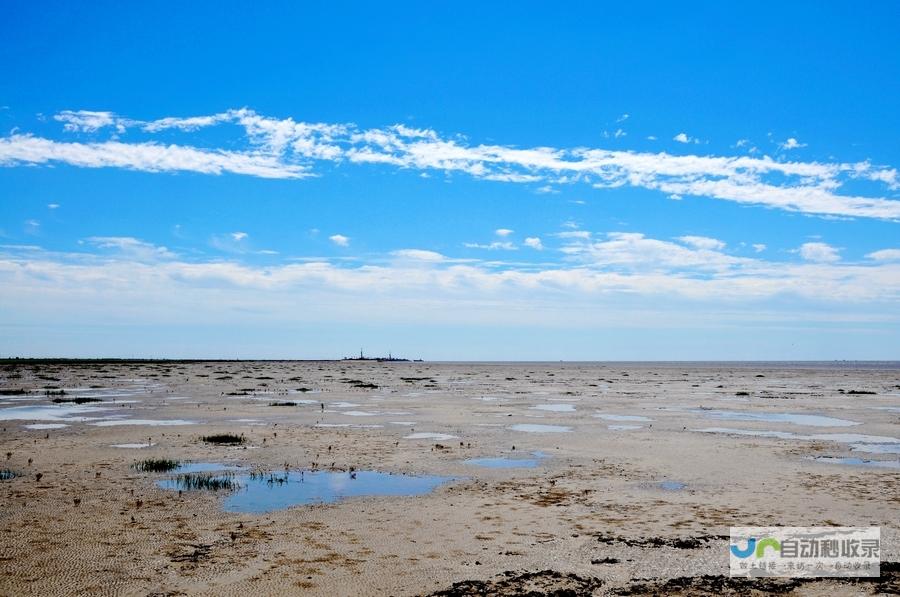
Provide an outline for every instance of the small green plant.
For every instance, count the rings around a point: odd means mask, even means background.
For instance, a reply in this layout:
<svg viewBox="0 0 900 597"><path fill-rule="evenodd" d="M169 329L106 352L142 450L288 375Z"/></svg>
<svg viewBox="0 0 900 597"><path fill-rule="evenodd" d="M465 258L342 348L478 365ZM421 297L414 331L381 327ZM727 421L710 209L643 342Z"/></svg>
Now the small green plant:
<svg viewBox="0 0 900 597"><path fill-rule="evenodd" d="M219 433L201 437L202 441L212 444L223 445L240 445L246 442L243 435L237 435L229 433Z"/></svg>
<svg viewBox="0 0 900 597"><path fill-rule="evenodd" d="M146 472L167 472L176 469L180 465L179 461L171 459L153 458L134 462L131 467L137 471Z"/></svg>
<svg viewBox="0 0 900 597"><path fill-rule="evenodd" d="M230 491L239 488L239 484L234 478L233 474L227 473L186 473L177 476L175 479L176 486L181 490L205 490L218 491L223 490Z"/></svg>

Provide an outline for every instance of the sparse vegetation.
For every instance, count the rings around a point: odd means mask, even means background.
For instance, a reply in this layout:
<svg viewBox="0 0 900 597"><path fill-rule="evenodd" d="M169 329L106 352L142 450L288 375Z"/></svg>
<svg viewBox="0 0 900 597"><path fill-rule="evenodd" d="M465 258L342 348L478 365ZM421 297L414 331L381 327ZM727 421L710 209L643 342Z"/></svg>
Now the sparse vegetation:
<svg viewBox="0 0 900 597"><path fill-rule="evenodd" d="M178 460L158 458L151 458L134 462L131 467L137 471L146 472L167 472L176 469L181 464Z"/></svg>
<svg viewBox="0 0 900 597"><path fill-rule="evenodd" d="M201 437L201 440L207 443L221 445L239 445L245 443L245 438L242 434L241 436L229 433L221 433Z"/></svg>
<svg viewBox="0 0 900 597"><path fill-rule="evenodd" d="M71 403L78 404L93 403L102 402L102 400L98 398L88 397L61 398L60 398L53 398L52 402L57 403Z"/></svg>
<svg viewBox="0 0 900 597"><path fill-rule="evenodd" d="M230 491L241 487L234 478L232 473L189 473L178 475L175 479L175 483L180 490L207 490L216 491L223 490Z"/></svg>
<svg viewBox="0 0 900 597"><path fill-rule="evenodd" d="M22 388L15 389L4 389L0 390L0 394L7 395L26 395L30 393L30 391L26 389Z"/></svg>
<svg viewBox="0 0 900 597"><path fill-rule="evenodd" d="M290 407L297 406L297 403L292 401L275 401L269 403L269 406L278 407Z"/></svg>

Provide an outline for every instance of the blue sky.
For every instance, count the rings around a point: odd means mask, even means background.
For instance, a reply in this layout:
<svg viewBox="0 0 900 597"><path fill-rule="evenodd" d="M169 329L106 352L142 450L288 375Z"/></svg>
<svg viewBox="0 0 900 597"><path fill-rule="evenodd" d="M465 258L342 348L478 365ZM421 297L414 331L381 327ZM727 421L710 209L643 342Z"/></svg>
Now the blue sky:
<svg viewBox="0 0 900 597"><path fill-rule="evenodd" d="M359 349L438 359L900 359L900 120L895 99L900 96L900 7L895 3L718 3L599 5L595 3L518 3L515 9L478 3L273 3L261 8L238 3L147 4L10 2L0 30L0 354L47 356L337 357Z"/></svg>

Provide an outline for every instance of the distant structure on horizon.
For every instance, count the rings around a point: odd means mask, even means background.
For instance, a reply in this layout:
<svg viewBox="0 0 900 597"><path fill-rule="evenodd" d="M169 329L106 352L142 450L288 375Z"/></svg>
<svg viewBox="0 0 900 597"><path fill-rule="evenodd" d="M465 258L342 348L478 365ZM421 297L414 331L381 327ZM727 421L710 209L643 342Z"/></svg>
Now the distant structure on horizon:
<svg viewBox="0 0 900 597"><path fill-rule="evenodd" d="M388 357L365 357L362 347L358 357L343 357L342 361L364 361L387 362L409 362L411 359L403 358L395 358L390 351ZM423 359L415 359L415 362L421 362Z"/></svg>

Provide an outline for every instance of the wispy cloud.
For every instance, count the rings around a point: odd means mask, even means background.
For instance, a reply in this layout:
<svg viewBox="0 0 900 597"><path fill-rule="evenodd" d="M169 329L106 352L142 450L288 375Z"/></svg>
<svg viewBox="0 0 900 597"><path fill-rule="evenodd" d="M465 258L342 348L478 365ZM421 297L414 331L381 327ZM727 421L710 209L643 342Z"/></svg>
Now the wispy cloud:
<svg viewBox="0 0 900 597"><path fill-rule="evenodd" d="M839 250L826 243L820 242L809 242L801 245L799 252L802 258L808 261L829 263L830 262L835 262L840 260Z"/></svg>
<svg viewBox="0 0 900 597"><path fill-rule="evenodd" d="M543 250L543 245L541 239L538 237L527 237L524 241L524 245L528 247L532 248L536 250Z"/></svg>
<svg viewBox="0 0 900 597"><path fill-rule="evenodd" d="M491 321L493 317L518 317L530 322L539 314L583 324L593 322L599 305L608 305L611 318L634 312L636 301L651 299L656 314L666 313L677 304L693 313L700 304L716 310L753 304L779 313L785 296L805 299L803 310L812 305L866 305L866 316L897 321L896 303L900 298L900 262L877 258L864 263L849 264L832 261L782 262L737 257L722 250L700 249L685 243L652 238L640 233L597 233L598 241L571 241L569 263L542 267L534 264L466 263L426 249L402 249L360 265L342 266L321 257L275 265L253 265L218 259L190 261L165 249L131 237L92 237L84 241L85 253L52 253L36 247L0 246L0 287L17 289L15 293L0 293L0 310L13 314L29 311L54 316L60 309L80 313L103 307L103 317L133 313L135 296L146 302L148 321L177 318L186 313L198 313L198 304L233 314L250 307L275 319L297 318L297 304L304 304L303 315L319 318L327 314L343 320L362 316L358 307L363 292L367 306L364 316L391 319L413 317L407 308L418 309L433 322L454 320ZM67 297L62 302L48 297Z"/></svg>
<svg viewBox="0 0 900 597"><path fill-rule="evenodd" d="M682 236L677 239L682 242L699 249L720 250L725 248L725 243L717 239L701 236L686 235L688 236Z"/></svg>
<svg viewBox="0 0 900 597"><path fill-rule="evenodd" d="M163 246L158 246L132 237L110 236L94 236L84 239L85 243L101 249L112 250L115 256L127 260L135 260L145 262L156 261L162 259L175 259L177 255Z"/></svg>
<svg viewBox="0 0 900 597"><path fill-rule="evenodd" d="M350 238L346 236L339 234L336 234L329 236L329 240L334 244L341 247L348 247L350 242Z"/></svg>
<svg viewBox="0 0 900 597"><path fill-rule="evenodd" d="M900 201L888 198L838 194L842 185L854 179L867 179L897 190L900 186L896 169L864 163L781 161L770 157L730 156L636 152L582 147L569 149L548 147L519 148L505 145L471 144L459 136L444 137L433 130L397 125L366 130L351 124L308 123L265 117L245 108L212 115L186 118L169 117L147 122L124 118L108 112L63 112L57 116L69 133L84 132L100 135L109 130L119 135L123 130L145 138L126 143L117 138L88 142L55 140L19 133L0 139L0 166L63 163L79 167L118 167L150 172L195 172L209 174L231 173L270 178L301 178L322 174L316 164L377 164L427 173L433 170L464 173L481 180L538 185L537 189L552 189L554 185L586 184L602 190L629 186L654 190L672 196L696 196L820 215L900 219ZM198 129L225 123L235 124L243 129L243 139L226 144L230 149L204 147L188 143L163 145L153 140L153 135L169 129L189 136ZM696 140L681 132L674 140L691 144Z"/></svg>
<svg viewBox="0 0 900 597"><path fill-rule="evenodd" d="M513 243L508 241L495 241L490 243L473 243L469 242L463 244L467 248L481 249L490 250L516 250L517 246Z"/></svg>
<svg viewBox="0 0 900 597"><path fill-rule="evenodd" d="M779 147L784 150L788 150L806 147L808 144L801 143L795 138L791 137L784 141L783 143L779 144Z"/></svg>
<svg viewBox="0 0 900 597"><path fill-rule="evenodd" d="M900 249L883 249L867 254L866 257L877 261L900 261Z"/></svg>

